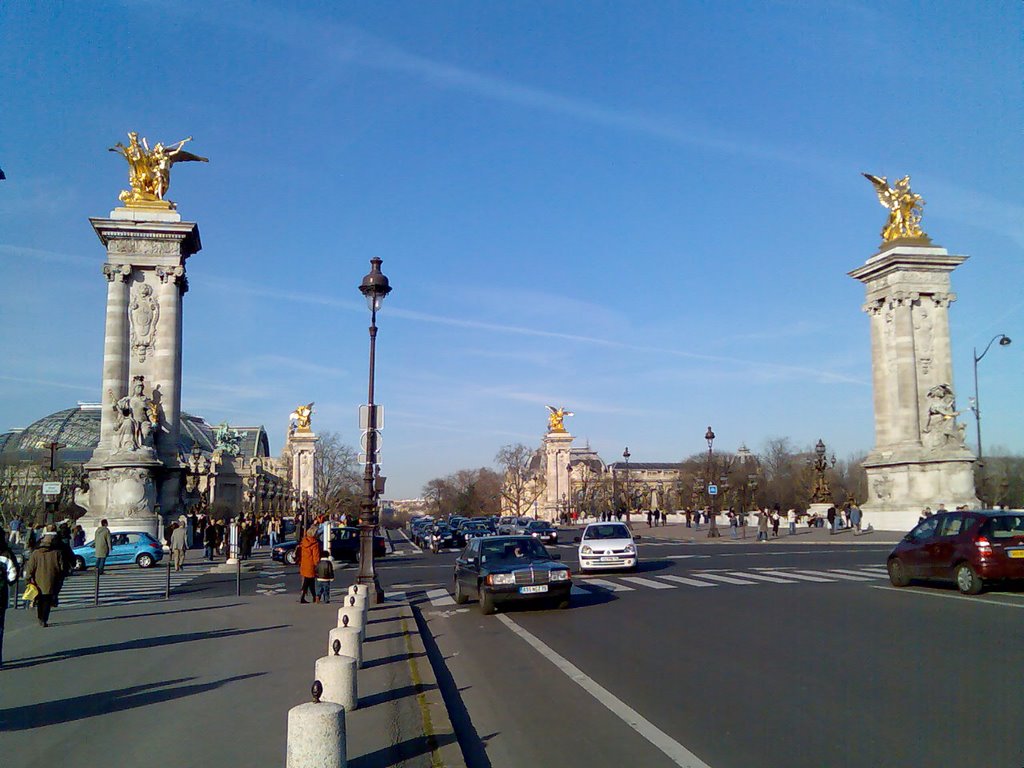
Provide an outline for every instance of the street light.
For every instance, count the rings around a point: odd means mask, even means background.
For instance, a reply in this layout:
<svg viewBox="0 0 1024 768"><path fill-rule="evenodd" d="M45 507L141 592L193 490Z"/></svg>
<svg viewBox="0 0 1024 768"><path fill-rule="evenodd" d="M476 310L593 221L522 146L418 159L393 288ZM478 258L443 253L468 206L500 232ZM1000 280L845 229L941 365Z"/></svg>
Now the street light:
<svg viewBox="0 0 1024 768"><path fill-rule="evenodd" d="M625 501L627 521L629 521L630 507L631 502L630 491L629 461L631 454L626 446L622 455L625 461Z"/></svg>
<svg viewBox="0 0 1024 768"><path fill-rule="evenodd" d="M976 421L977 455L979 465L982 465L982 443L980 427L980 407L978 385L978 364L988 351L994 341L999 340L999 346L1007 346L1011 344L1011 339L1004 334L998 334L989 341L981 355L977 354L976 348L973 349L974 373L974 384L975 392L973 409Z"/></svg>
<svg viewBox="0 0 1024 768"><path fill-rule="evenodd" d="M567 480L569 505L566 511L567 522L572 520L572 478L573 468L571 462L566 464Z"/></svg>
<svg viewBox="0 0 1024 768"><path fill-rule="evenodd" d="M708 446L708 464L707 473L708 483L713 482L712 453L713 449L713 443L716 436L709 424L705 436L704 436ZM710 525L707 537L712 538L721 536L717 526L715 503L716 496L711 495L710 512Z"/></svg>
<svg viewBox="0 0 1024 768"><path fill-rule="evenodd" d="M361 505L360 528L360 565L357 583L365 585L372 604L383 603L384 596L376 575L374 565L373 538L376 521L376 502L378 490L374 469L377 462L377 421L374 400L376 316L385 298L392 290L388 279L380 270L382 261L378 256L370 259L371 271L363 278L359 289L367 301L371 314L369 357L368 411L366 451L364 474L364 498Z"/></svg>

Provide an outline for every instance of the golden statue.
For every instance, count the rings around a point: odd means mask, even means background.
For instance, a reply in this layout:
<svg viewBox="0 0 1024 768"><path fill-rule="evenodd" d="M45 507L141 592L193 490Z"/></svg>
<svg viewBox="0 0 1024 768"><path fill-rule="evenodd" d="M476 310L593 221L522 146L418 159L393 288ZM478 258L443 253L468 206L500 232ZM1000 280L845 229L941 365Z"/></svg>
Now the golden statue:
<svg viewBox="0 0 1024 768"><path fill-rule="evenodd" d="M920 227L921 216L924 204L923 198L910 190L910 175L905 176L890 187L886 178L863 173L865 177L874 185L881 205L889 211L889 218L881 232L884 243L902 239L912 239L928 243L932 242Z"/></svg>
<svg viewBox="0 0 1024 768"><path fill-rule="evenodd" d="M296 408L289 418L296 422L297 431L310 432L311 416L313 409L314 403L312 402L306 405L301 405Z"/></svg>
<svg viewBox="0 0 1024 768"><path fill-rule="evenodd" d="M558 408L548 405L546 407L549 411L549 432L558 433L562 433L566 432L563 421L565 417L574 415L575 414L562 408Z"/></svg>
<svg viewBox="0 0 1024 768"><path fill-rule="evenodd" d="M208 162L208 158L202 157L183 150L184 144L192 140L191 136L168 147L158 141L151 150L145 137L140 144L137 132L128 132L129 143L126 147L120 142L107 150L121 154L128 161L130 190L123 190L118 197L127 207L146 208L155 208L172 210L176 207L174 202L163 199L169 186L170 169L174 163L186 161Z"/></svg>

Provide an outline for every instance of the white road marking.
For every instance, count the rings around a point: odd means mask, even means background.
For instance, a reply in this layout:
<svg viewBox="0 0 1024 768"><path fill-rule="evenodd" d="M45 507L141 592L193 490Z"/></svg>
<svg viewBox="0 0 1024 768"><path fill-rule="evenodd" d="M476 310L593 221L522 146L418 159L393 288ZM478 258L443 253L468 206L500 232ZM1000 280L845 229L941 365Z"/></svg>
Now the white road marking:
<svg viewBox="0 0 1024 768"><path fill-rule="evenodd" d="M702 578L708 579L734 585L749 585L757 583L746 579L736 578L733 576L727 576L719 574L706 573L697 574Z"/></svg>
<svg viewBox="0 0 1024 768"><path fill-rule="evenodd" d="M658 578L696 587L713 587L718 586L717 584L698 581L690 578L673 575L660 575Z"/></svg>
<svg viewBox="0 0 1024 768"><path fill-rule="evenodd" d="M853 576L866 577L870 579L875 579L888 577L886 572L880 573L876 571L868 569L855 570L849 569L830 569L830 572L836 574L848 574Z"/></svg>
<svg viewBox="0 0 1024 768"><path fill-rule="evenodd" d="M834 582L834 579L815 576L793 572L779 572L779 575L796 579L803 581L818 582L822 583L827 582Z"/></svg>
<svg viewBox="0 0 1024 768"><path fill-rule="evenodd" d="M889 586L871 585L871 588L876 589L916 595L929 596L941 598L967 601L973 603L980 603L1005 607L1016 608L1024 608L1024 602L1006 602L993 600L972 596L964 596L957 594L949 594L937 592L927 592L904 588L898 588Z"/></svg>
<svg viewBox="0 0 1024 768"><path fill-rule="evenodd" d="M602 587L611 591L634 591L634 587L630 587L620 584L600 579L592 578L587 578L586 584Z"/></svg>
<svg viewBox="0 0 1024 768"><path fill-rule="evenodd" d="M870 580L868 577L862 576L853 576L833 571L802 570L801 573L809 575L850 581L864 582ZM793 575L797 574L789 574Z"/></svg>
<svg viewBox="0 0 1024 768"><path fill-rule="evenodd" d="M661 583L646 578L629 576L622 576L622 580L645 587L656 589L672 589L676 588L675 585Z"/></svg>
<svg viewBox="0 0 1024 768"><path fill-rule="evenodd" d="M789 584L797 583L796 581L777 577L773 575L769 575L762 573L753 573L745 572L743 577L754 579L759 581L763 581L776 583Z"/></svg>
<svg viewBox="0 0 1024 768"><path fill-rule="evenodd" d="M669 555L665 556L665 559L681 559L704 558L709 558L712 556L708 555L686 554L679 555Z"/></svg>
<svg viewBox="0 0 1024 768"><path fill-rule="evenodd" d="M385 600L390 601L404 601L407 597L406 592L402 591L393 591L389 592L385 592Z"/></svg>
<svg viewBox="0 0 1024 768"><path fill-rule="evenodd" d="M412 541L403 530L399 530L399 532L409 545L413 547L415 551L422 554L423 550Z"/></svg>
<svg viewBox="0 0 1024 768"><path fill-rule="evenodd" d="M445 589L435 589L426 591L426 595L435 607L440 607L450 605L456 605L454 600Z"/></svg>
<svg viewBox="0 0 1024 768"><path fill-rule="evenodd" d="M570 662L520 626L506 615L499 614L497 618L516 634L552 663L578 685L663 753L674 763L685 768L711 768L687 749L608 691Z"/></svg>

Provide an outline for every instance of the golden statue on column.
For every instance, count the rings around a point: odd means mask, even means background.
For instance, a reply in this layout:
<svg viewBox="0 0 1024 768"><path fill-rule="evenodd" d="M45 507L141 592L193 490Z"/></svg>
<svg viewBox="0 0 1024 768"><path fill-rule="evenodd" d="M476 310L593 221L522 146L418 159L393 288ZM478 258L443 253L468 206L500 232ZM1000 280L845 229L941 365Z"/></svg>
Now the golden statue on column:
<svg viewBox="0 0 1024 768"><path fill-rule="evenodd" d="M544 406L549 410L549 432L554 433L562 433L566 432L563 421L565 417L574 416L573 412L567 411L564 407L556 408L549 405Z"/></svg>
<svg viewBox="0 0 1024 768"><path fill-rule="evenodd" d="M122 155L127 160L129 167L129 181L130 189L121 192L118 199L128 207L141 208L175 209L175 202L163 199L169 187L170 168L174 163L187 161L208 162L208 158L199 156L184 150L182 146L193 139L189 137L169 146L157 142L151 150L145 137L140 142L137 132L128 132L129 142L127 146L119 142L108 150Z"/></svg>
<svg viewBox="0 0 1024 768"><path fill-rule="evenodd" d="M906 175L890 186L886 178L864 173L862 175L870 181L875 188L880 204L889 211L889 218L881 232L883 244L896 240L917 240L927 243L931 242L920 226L924 203L920 195L913 193L910 187L910 176Z"/></svg>

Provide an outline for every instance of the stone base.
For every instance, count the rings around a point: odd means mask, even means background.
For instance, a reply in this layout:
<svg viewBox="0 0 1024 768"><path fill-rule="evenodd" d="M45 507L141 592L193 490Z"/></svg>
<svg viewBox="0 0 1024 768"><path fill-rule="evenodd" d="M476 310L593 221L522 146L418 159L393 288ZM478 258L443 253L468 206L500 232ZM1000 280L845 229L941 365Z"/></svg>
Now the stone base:
<svg viewBox="0 0 1024 768"><path fill-rule="evenodd" d="M863 515L862 526L870 525L878 530L908 531L916 524L924 508L929 506L934 513L941 504L950 511L963 504L973 509L982 506L975 494L973 458L969 455L962 458L881 463L865 462L871 498L861 506Z"/></svg>
<svg viewBox="0 0 1024 768"><path fill-rule="evenodd" d="M107 519L110 531L143 531L162 541L162 521L157 512L159 474L163 467L158 461L136 456L125 457L125 462L116 461L116 455L101 464L91 462L85 466L89 473L88 513L79 520L86 532L87 540L91 540L101 520Z"/></svg>

